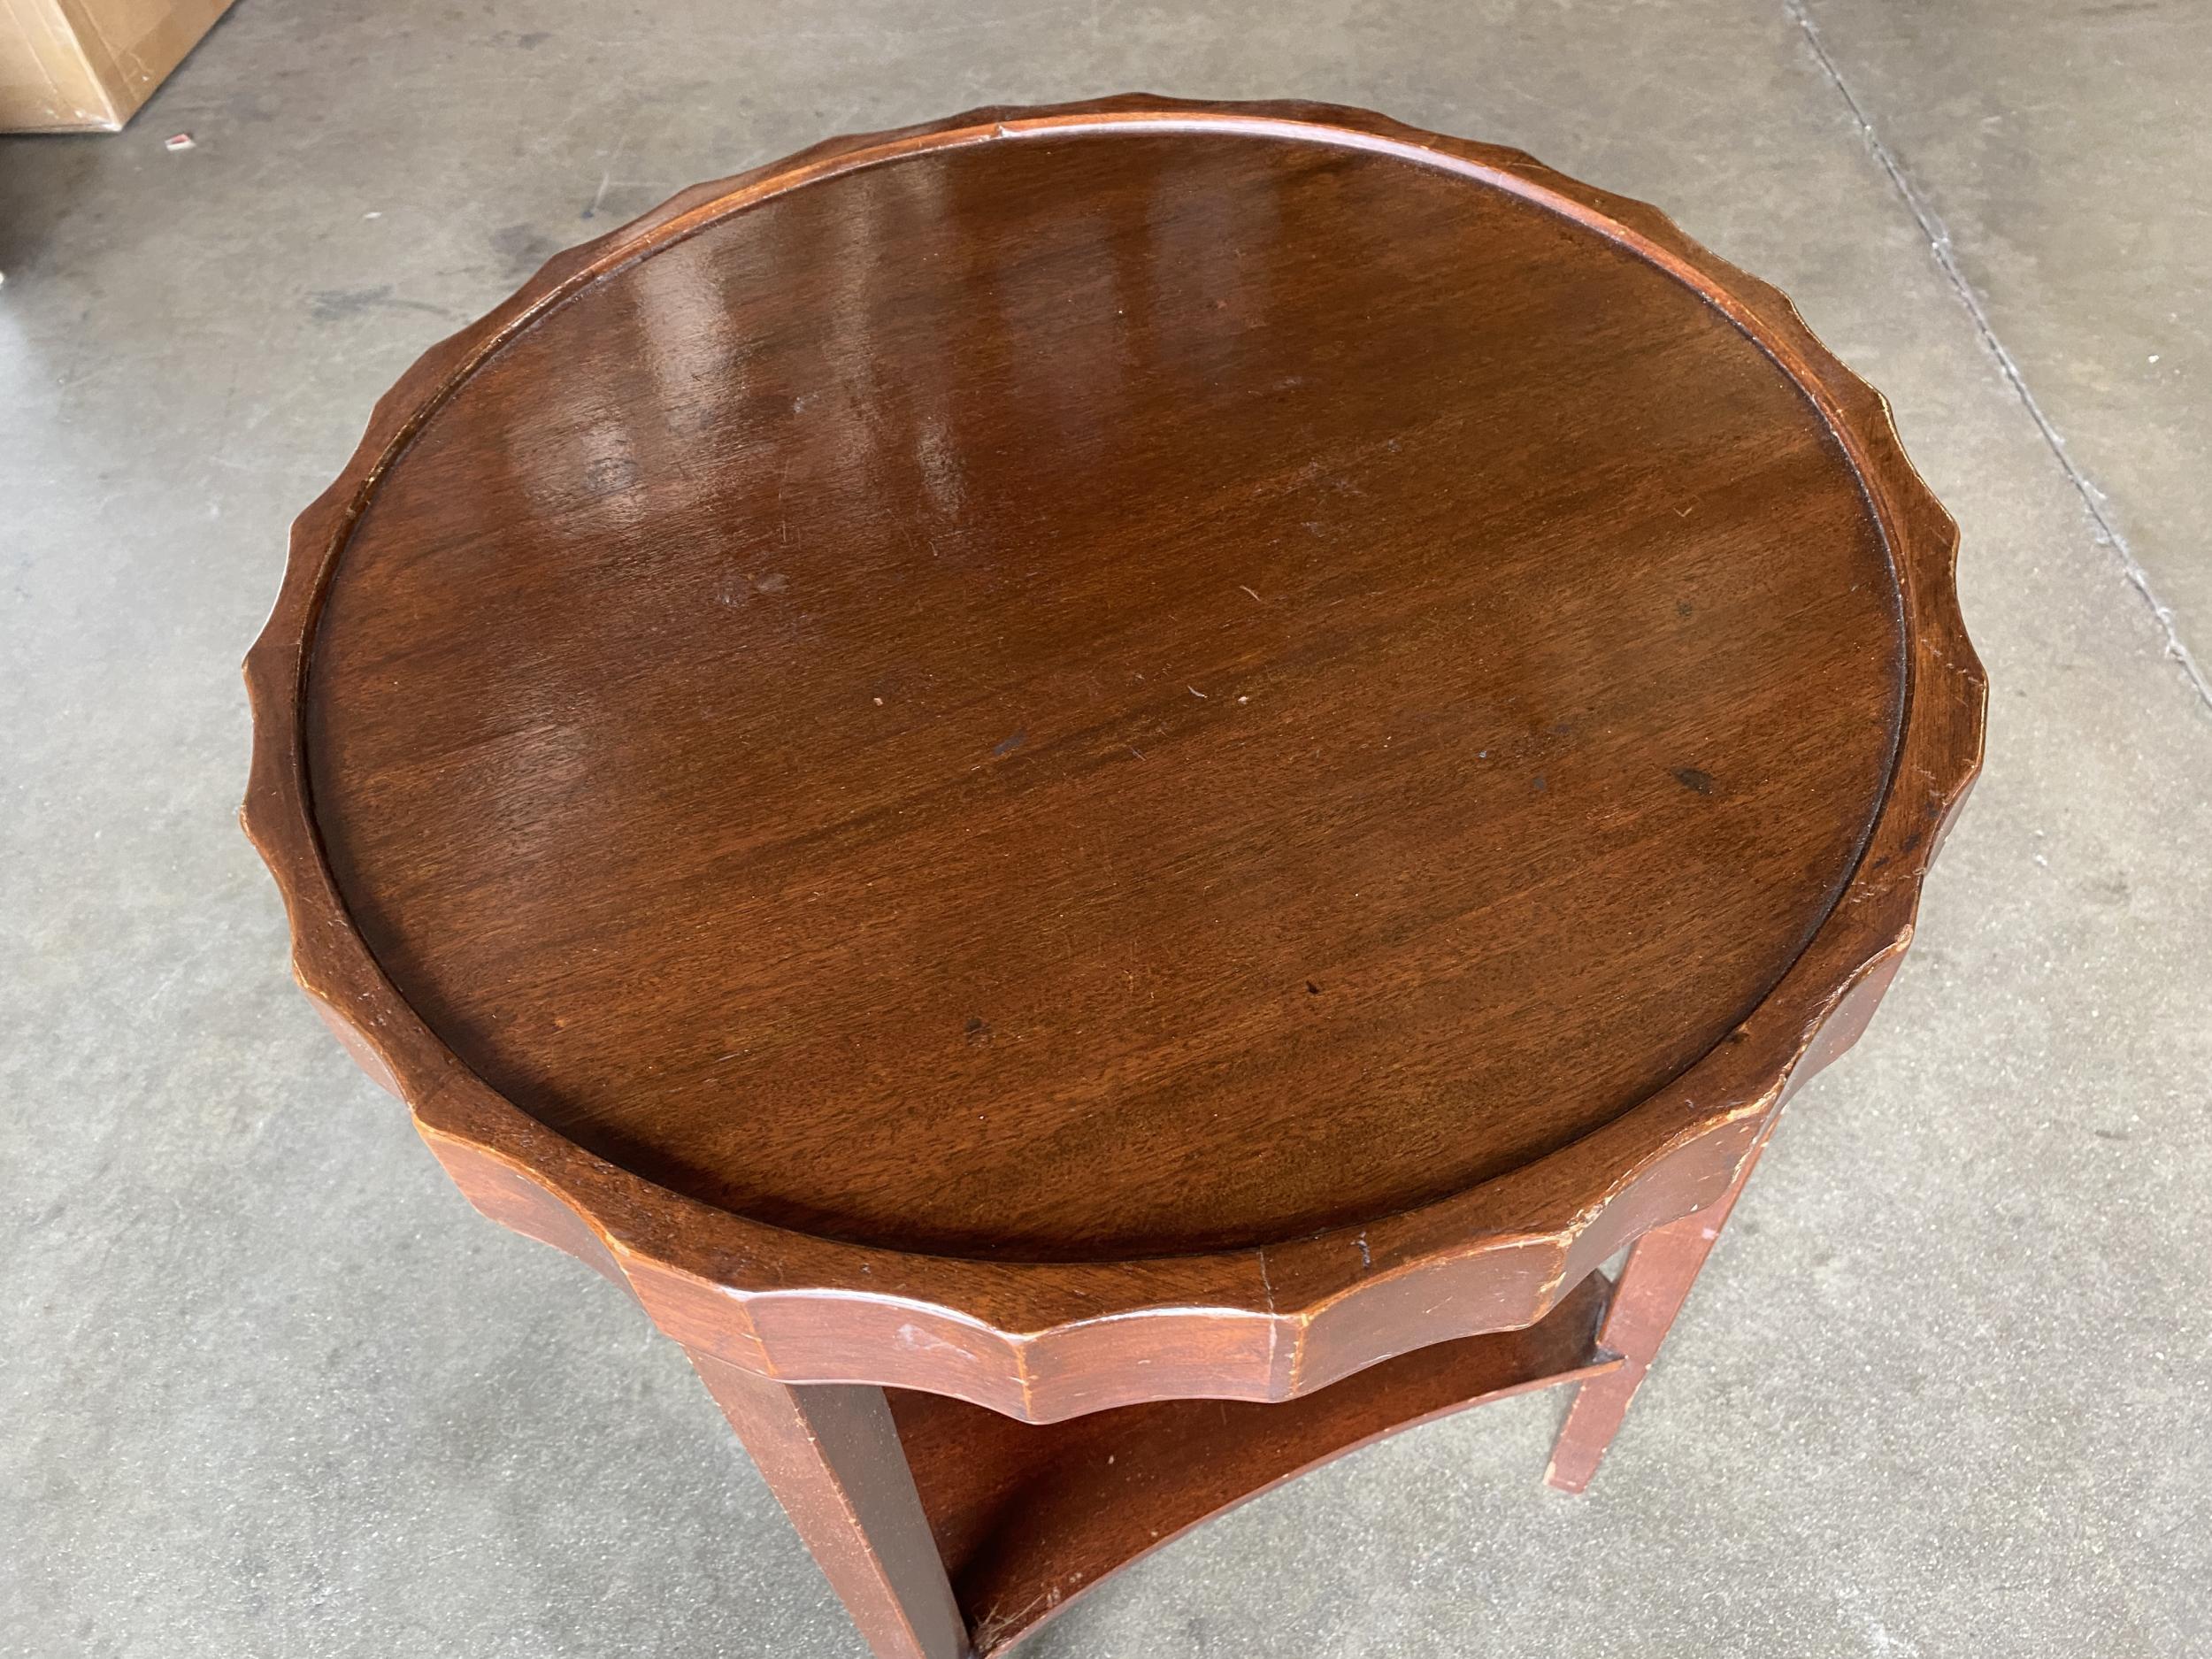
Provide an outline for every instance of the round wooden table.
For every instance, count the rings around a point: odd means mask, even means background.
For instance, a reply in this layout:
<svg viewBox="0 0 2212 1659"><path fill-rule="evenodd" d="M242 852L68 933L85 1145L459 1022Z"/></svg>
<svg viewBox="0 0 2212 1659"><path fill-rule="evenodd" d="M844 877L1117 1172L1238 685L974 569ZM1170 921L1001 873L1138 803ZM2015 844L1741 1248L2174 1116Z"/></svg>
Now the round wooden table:
<svg viewBox="0 0 2212 1659"><path fill-rule="evenodd" d="M1856 1036L1909 939L1922 874L1978 762L1985 684L1956 612L1952 524L1903 458L1879 398L1820 348L1780 295L1697 249L1660 214L1500 150L1343 109L1133 97L847 138L711 185L549 263L509 302L426 355L383 402L344 475L298 521L282 597L248 663L257 740L246 818L289 904L300 981L481 1210L598 1266L685 1346L879 1654L935 1658L1002 1648L1107 1572L1212 1512L1346 1448L1484 1398L1577 1380L1551 1479L1586 1483L1791 1087Z"/></svg>

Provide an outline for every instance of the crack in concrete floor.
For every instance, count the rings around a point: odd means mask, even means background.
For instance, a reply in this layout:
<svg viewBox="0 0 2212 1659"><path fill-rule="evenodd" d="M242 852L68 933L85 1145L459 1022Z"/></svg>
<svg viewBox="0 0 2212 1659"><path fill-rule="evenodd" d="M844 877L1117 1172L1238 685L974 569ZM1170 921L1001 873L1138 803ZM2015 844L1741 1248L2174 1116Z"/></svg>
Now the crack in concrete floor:
<svg viewBox="0 0 2212 1659"><path fill-rule="evenodd" d="M1870 152L1926 236L1933 256L1986 348L2040 432L2055 460L2079 496L2096 530L2098 542L2112 551L2124 574L2148 607L2163 636L2165 654L2175 662L2208 710L2212 709L2212 683L2181 636L2178 618L2155 590L2151 577L2107 511L2104 498L2074 462L2062 438L2032 392L2017 362L2000 339L1983 301L1959 266L1949 231L1886 145L1825 47L1803 0L1785 0L1784 10L1804 35L1809 49L1846 106Z"/></svg>

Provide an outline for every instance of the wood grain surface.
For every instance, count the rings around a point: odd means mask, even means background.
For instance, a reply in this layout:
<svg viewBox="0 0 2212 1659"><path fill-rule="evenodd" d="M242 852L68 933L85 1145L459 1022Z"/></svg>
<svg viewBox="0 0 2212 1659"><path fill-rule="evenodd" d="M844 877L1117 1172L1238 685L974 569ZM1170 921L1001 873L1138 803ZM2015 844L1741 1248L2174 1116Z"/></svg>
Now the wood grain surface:
<svg viewBox="0 0 2212 1659"><path fill-rule="evenodd" d="M695 1349L772 1376L935 1388L1036 1421L1177 1393L1282 1399L1421 1343L1534 1320L1613 1247L1717 1196L1839 1008L1861 1022L1907 940L1921 874L1978 760L1983 683L1955 610L1952 526L1905 463L1878 398L1821 349L1778 294L1699 250L1661 217L1503 151L1317 106L1195 106L1142 96L846 140L710 187L552 263L511 302L429 355L380 407L352 467L299 522L285 595L249 664L257 737L247 822L288 895L301 979L483 1208L596 1261Z"/></svg>

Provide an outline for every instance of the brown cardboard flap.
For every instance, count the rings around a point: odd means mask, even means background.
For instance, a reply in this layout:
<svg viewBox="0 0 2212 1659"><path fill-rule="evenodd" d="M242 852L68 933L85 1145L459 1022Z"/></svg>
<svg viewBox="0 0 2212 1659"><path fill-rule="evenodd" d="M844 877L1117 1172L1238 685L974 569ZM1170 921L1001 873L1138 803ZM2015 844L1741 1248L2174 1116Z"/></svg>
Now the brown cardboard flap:
<svg viewBox="0 0 2212 1659"><path fill-rule="evenodd" d="M0 0L0 131L118 130L226 11L231 0Z"/></svg>
<svg viewBox="0 0 2212 1659"><path fill-rule="evenodd" d="M123 119L86 54L82 43L51 0L0 0L0 130L28 131L83 129L114 130Z"/></svg>

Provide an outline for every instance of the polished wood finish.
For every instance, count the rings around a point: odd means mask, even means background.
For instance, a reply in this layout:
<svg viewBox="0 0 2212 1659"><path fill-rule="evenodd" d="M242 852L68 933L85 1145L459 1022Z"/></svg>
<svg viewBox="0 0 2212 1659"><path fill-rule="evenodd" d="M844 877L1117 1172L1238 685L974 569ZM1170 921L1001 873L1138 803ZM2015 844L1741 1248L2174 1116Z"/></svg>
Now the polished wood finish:
<svg viewBox="0 0 2212 1659"><path fill-rule="evenodd" d="M893 1417L977 1641L996 1645L1148 1540L1346 1445L1468 1398L1611 1363L1572 1333L1615 1250L1732 1195L1784 1096L1858 1033L1910 939L1920 880L1978 764L1985 688L1952 590L1953 526L1905 461L1878 397L1832 358L1778 293L1694 246L1662 216L1506 151L1320 105L1209 106L1141 96L845 139L696 190L549 264L507 303L426 355L380 405L353 463L297 523L284 592L247 665L257 734L245 823L286 895L300 983L480 1210L591 1262L688 1348L809 1534L883 1654L942 1642L910 1506L858 1503L907 1479ZM1594 1464L1644 1349L1586 1389L1565 1459ZM1617 1331L1643 1343L1674 1284L1657 1244L1629 1272ZM1141 1494L1086 1462L1109 1441L1158 1479Z"/></svg>
<svg viewBox="0 0 2212 1659"><path fill-rule="evenodd" d="M1724 1039L1781 977L1843 888L1888 783L1904 698L1902 624L1878 522L1818 410L1723 312L1652 265L1454 174L1371 151L1256 136L1143 133L941 148L772 196L584 289L467 378L387 471L328 583L303 709L310 792L338 892L397 991L477 1076L567 1139L673 1192L764 1225L886 1249L995 1261L1112 1261L1278 1244L1406 1212L1524 1168L1623 1115Z"/></svg>
<svg viewBox="0 0 2212 1659"><path fill-rule="evenodd" d="M1827 357L1777 294L1698 250L1661 218L1504 151L1302 105L1214 111L1140 98L843 142L698 191L551 264L510 303L431 353L385 402L348 474L300 520L287 591L249 665L259 724L248 823L288 892L299 972L473 1195L601 1257L689 1345L789 1380L856 1379L950 1392L1038 1421L1161 1394L1283 1399L1417 1342L1529 1320L1636 1232L1717 1195L1826 1016L1904 941L1934 833L1971 776L1983 690L1948 584L1953 529L1903 460L1877 398Z"/></svg>

